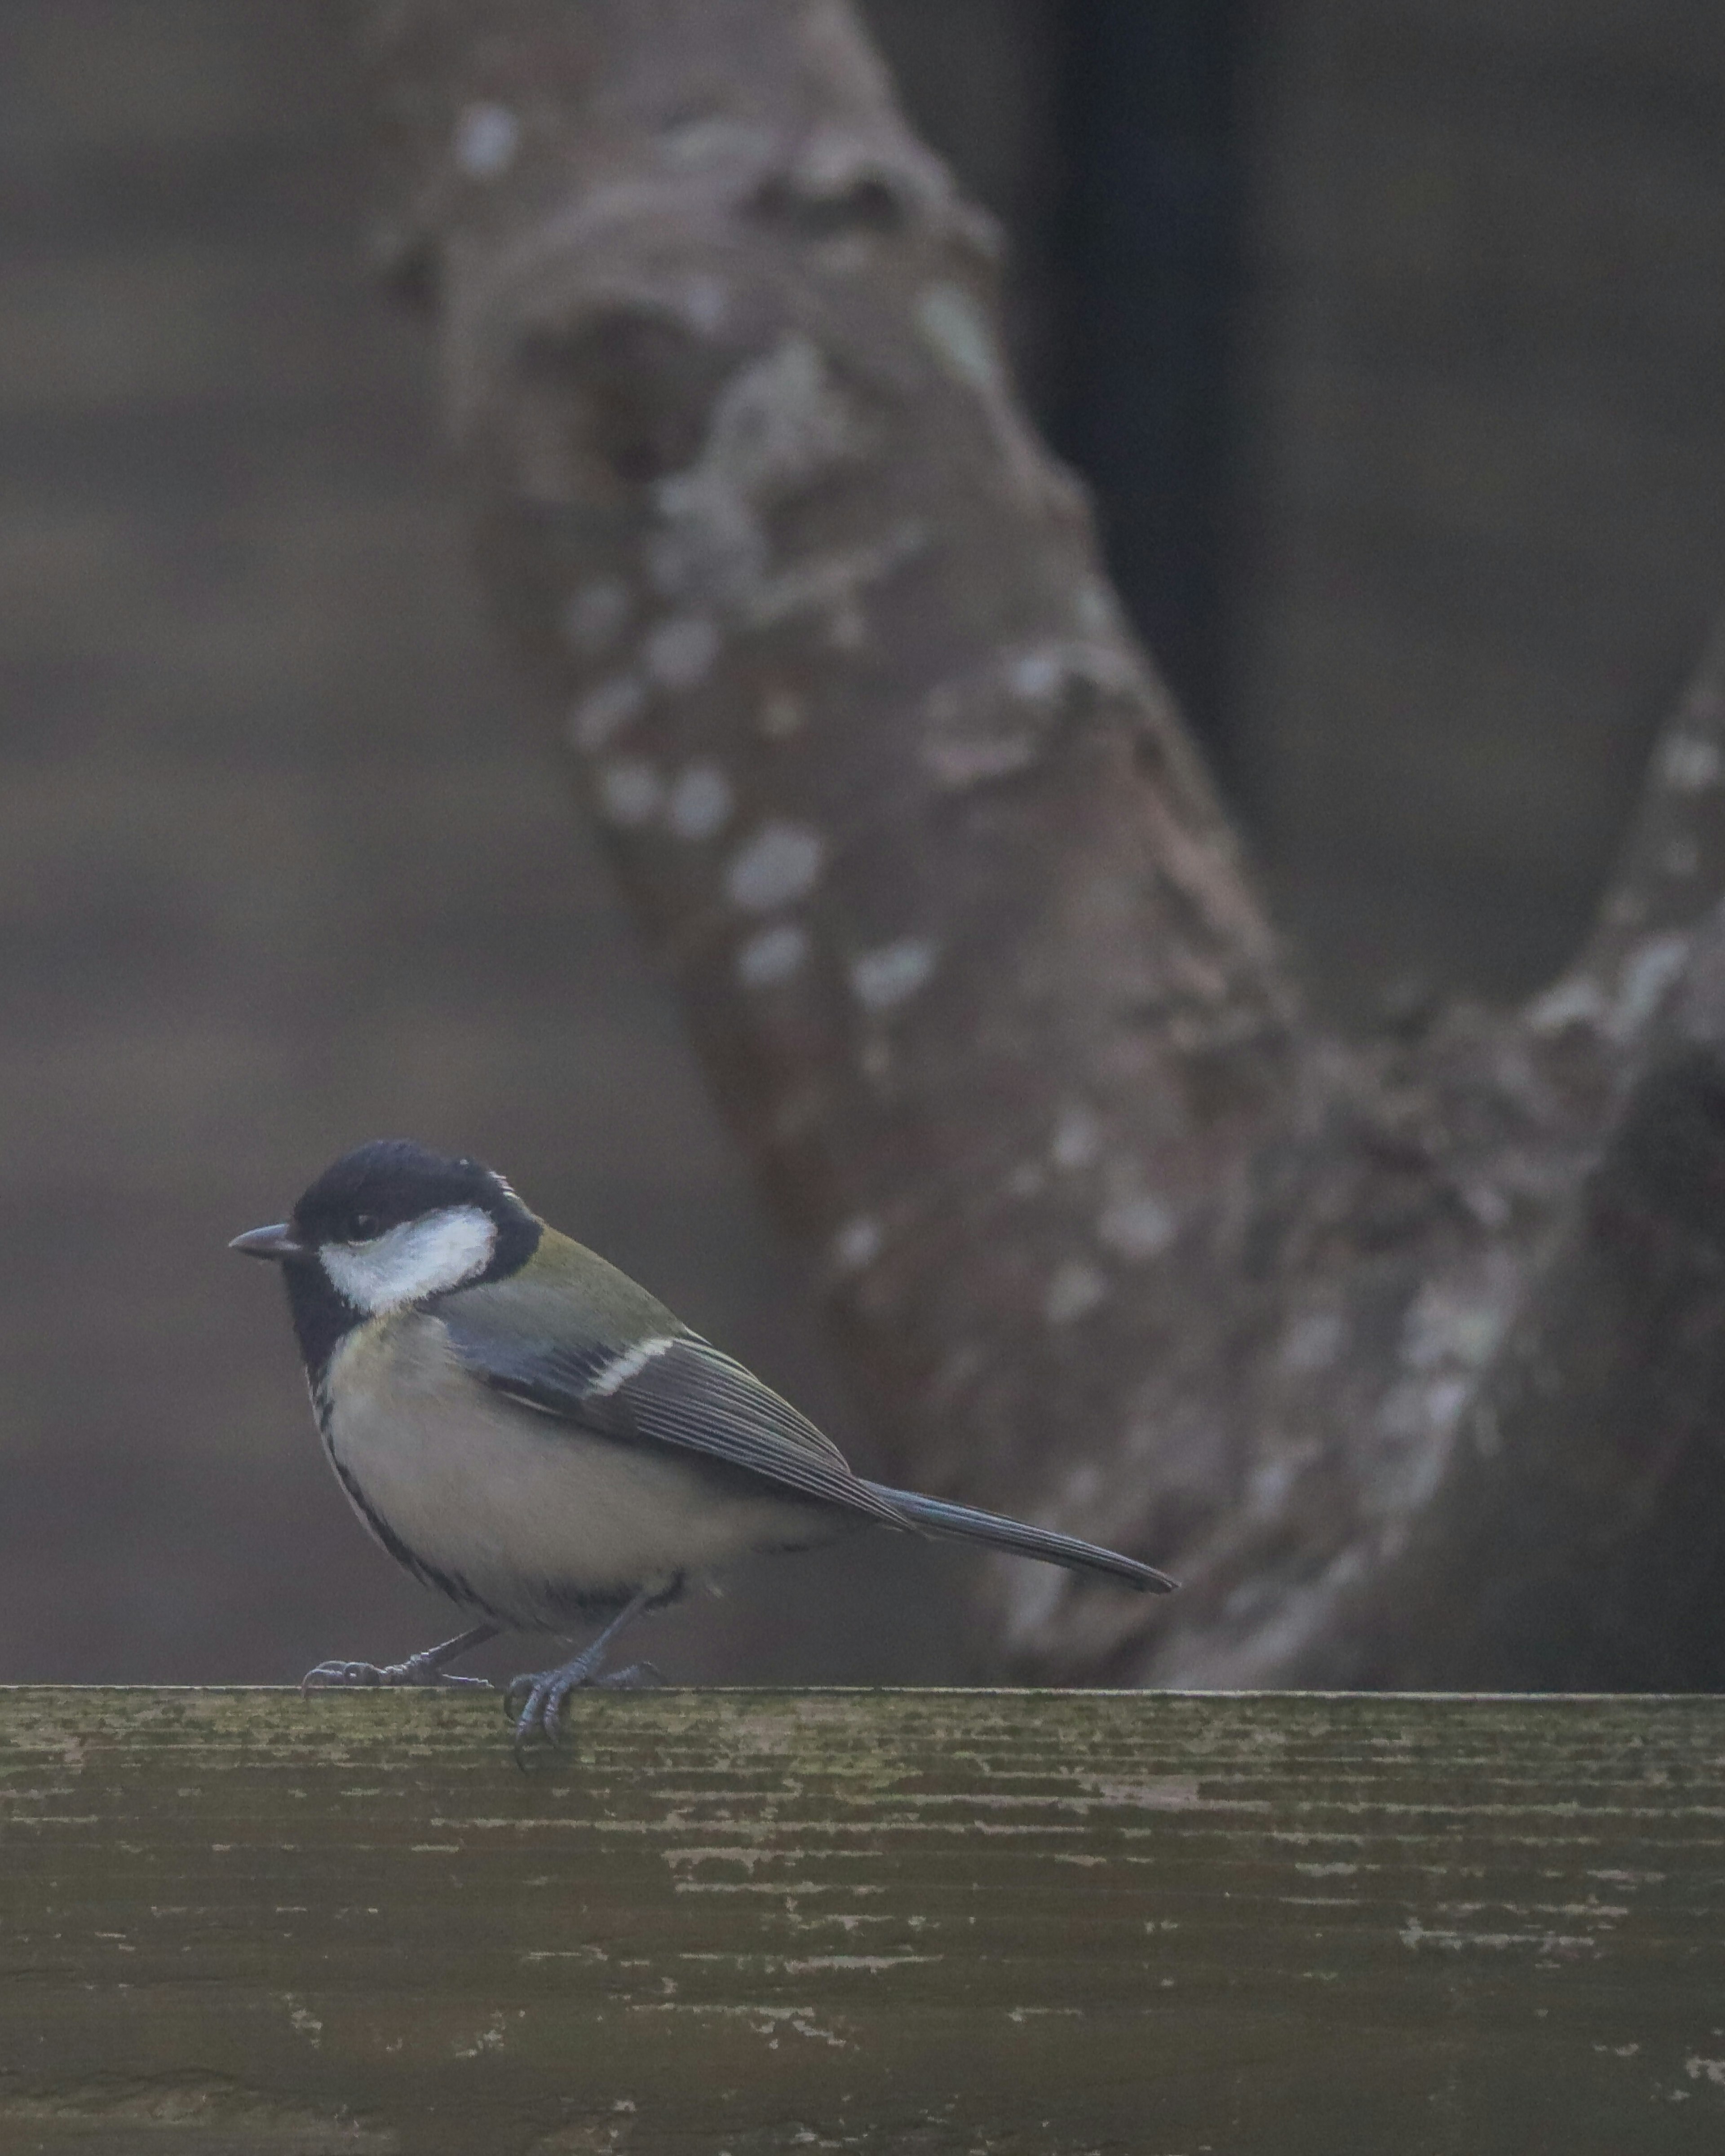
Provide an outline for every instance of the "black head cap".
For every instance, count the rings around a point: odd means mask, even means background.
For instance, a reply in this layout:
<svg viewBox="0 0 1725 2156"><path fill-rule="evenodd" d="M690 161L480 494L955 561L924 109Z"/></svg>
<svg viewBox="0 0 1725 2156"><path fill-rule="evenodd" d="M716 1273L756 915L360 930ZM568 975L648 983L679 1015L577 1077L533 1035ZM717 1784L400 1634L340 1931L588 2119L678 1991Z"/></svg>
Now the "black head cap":
<svg viewBox="0 0 1725 2156"><path fill-rule="evenodd" d="M472 1158L443 1156L410 1140L376 1140L356 1147L328 1167L298 1199L290 1219L291 1238L306 1256L284 1268L305 1359L316 1373L326 1360L336 1340L358 1319L311 1255L326 1245L365 1245L392 1229L451 1208L474 1207L486 1214L496 1227L495 1241L480 1280L496 1281L514 1273L533 1255L543 1227L502 1176Z"/></svg>
<svg viewBox="0 0 1725 2156"><path fill-rule="evenodd" d="M396 1226L449 1208L470 1205L486 1212L500 1230L489 1276L500 1277L516 1269L537 1244L541 1224L501 1175L472 1158L443 1156L410 1140L370 1141L340 1158L321 1174L297 1201L290 1219L295 1240L310 1250L328 1242L362 1243Z"/></svg>

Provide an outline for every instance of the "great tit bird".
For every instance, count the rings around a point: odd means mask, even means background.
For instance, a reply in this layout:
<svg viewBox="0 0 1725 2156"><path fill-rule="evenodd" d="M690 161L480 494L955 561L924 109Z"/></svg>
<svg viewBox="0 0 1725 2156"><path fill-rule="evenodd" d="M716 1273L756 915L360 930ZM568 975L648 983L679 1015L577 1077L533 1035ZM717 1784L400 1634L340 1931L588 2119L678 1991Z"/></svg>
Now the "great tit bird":
<svg viewBox="0 0 1725 2156"><path fill-rule="evenodd" d="M366 1143L331 1164L304 1193L288 1222L241 1234L231 1248L280 1265L321 1435L335 1474L362 1520L391 1556L481 1620L467 1632L395 1666L326 1661L307 1674L307 1686L482 1682L444 1676L447 1664L506 1628L560 1634L583 1620L608 1620L583 1653L555 1668L517 1678L506 1692L518 1747L557 1742L563 1702L579 1686L628 1681L635 1671L601 1675L608 1649L634 1617L675 1600L686 1583L752 1553L808 1549L865 1524L973 1542L1159 1592L1175 1584L1147 1564L1061 1534L859 1478L834 1445L792 1405L603 1259L546 1224L485 1165L393 1139Z"/></svg>

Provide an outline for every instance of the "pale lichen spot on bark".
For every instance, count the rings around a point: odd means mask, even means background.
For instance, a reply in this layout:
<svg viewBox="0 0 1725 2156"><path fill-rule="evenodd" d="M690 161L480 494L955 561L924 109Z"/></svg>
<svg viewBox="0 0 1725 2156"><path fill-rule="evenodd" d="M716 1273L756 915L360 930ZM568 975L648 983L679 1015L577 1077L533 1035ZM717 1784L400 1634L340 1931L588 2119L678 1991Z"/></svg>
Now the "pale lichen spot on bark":
<svg viewBox="0 0 1725 2156"><path fill-rule="evenodd" d="M793 561L778 572L767 576L745 604L745 619L752 628L767 628L808 615L825 612L834 642L841 649L855 649L866 629L860 603L863 593L922 552L930 542L927 527L920 518L900 519L882 539L825 555Z"/></svg>
<svg viewBox="0 0 1725 2156"><path fill-rule="evenodd" d="M852 990L858 1002L871 1012L884 1012L909 999L924 987L934 974L938 958L938 945L931 939L911 937L859 954L850 963L850 976Z"/></svg>
<svg viewBox="0 0 1725 2156"><path fill-rule="evenodd" d="M1697 793L1718 785L1725 773L1725 757L1717 742L1678 732L1666 744L1660 758L1660 776L1667 787L1678 793Z"/></svg>
<svg viewBox="0 0 1725 2156"><path fill-rule="evenodd" d="M1056 639L1004 652L969 679L942 682L928 693L923 706L924 734L919 753L925 767L942 788L957 792L1013 777L1032 767L1061 737L1061 721L1093 711L1102 699L1141 687L1139 672L1129 654L1111 644L1090 639Z"/></svg>
<svg viewBox="0 0 1725 2156"><path fill-rule="evenodd" d="M1426 1391L1425 1409L1429 1425L1436 1431L1447 1430L1465 1405L1473 1388L1466 1378L1446 1378L1431 1385ZM1416 1477L1416 1486L1420 1500L1434 1487L1444 1466L1441 1454L1435 1449L1425 1455Z"/></svg>
<svg viewBox="0 0 1725 2156"><path fill-rule="evenodd" d="M1338 1595L1351 1590L1365 1571L1367 1561L1358 1545L1350 1545L1311 1584L1294 1589L1281 1600L1273 1616L1256 1627L1250 1645L1244 1652L1230 1651L1217 1663L1207 1664L1205 1656L1194 1657L1194 1673L1187 1681L1199 1685L1214 1681L1237 1686L1275 1681L1271 1673L1281 1670L1322 1633ZM1257 1578L1247 1579L1226 1597L1223 1610L1231 1620L1246 1617L1265 1606L1266 1583Z"/></svg>
<svg viewBox="0 0 1725 2156"><path fill-rule="evenodd" d="M642 648L642 658L648 675L658 685L675 692L697 685L710 672L721 649L721 636L714 622L706 615L696 613L676 616L660 624L647 636Z"/></svg>
<svg viewBox="0 0 1725 2156"><path fill-rule="evenodd" d="M522 127L516 114L507 106L490 101L478 101L465 106L456 119L451 151L458 168L470 178L490 181L501 177L514 163L520 145Z"/></svg>
<svg viewBox="0 0 1725 2156"><path fill-rule="evenodd" d="M833 1236L831 1245L832 1260L835 1269L845 1275L860 1271L875 1260L885 1246L885 1234L880 1220L870 1215L857 1215L843 1224Z"/></svg>
<svg viewBox="0 0 1725 2156"><path fill-rule="evenodd" d="M711 338L723 326L730 308L729 288L722 279L703 271L686 275L675 288L675 298L683 319L701 335Z"/></svg>
<svg viewBox="0 0 1725 2156"><path fill-rule="evenodd" d="M657 146L665 162L685 171L723 165L749 167L769 161L776 151L775 137L770 131L721 115L710 115L678 122L661 131Z"/></svg>
<svg viewBox="0 0 1725 2156"><path fill-rule="evenodd" d="M695 463L656 482L653 497L663 527L649 544L649 570L657 588L668 594L707 596L732 603L745 601L766 573L770 549L763 520L768 506L802 490L855 451L859 434L850 403L833 382L823 355L809 339L798 335L735 372L715 399L701 452Z"/></svg>
<svg viewBox="0 0 1725 2156"><path fill-rule="evenodd" d="M1653 1015L1666 990L1681 973L1690 952L1690 938L1682 933L1673 932L1650 937L1624 967L1616 994L1604 1024L1608 1035L1620 1043L1628 1043L1638 1035Z"/></svg>
<svg viewBox="0 0 1725 2156"><path fill-rule="evenodd" d="M1050 1324L1060 1326L1071 1323L1091 1313L1106 1297L1107 1281L1096 1267L1077 1259L1063 1262L1050 1279L1044 1300L1044 1315Z"/></svg>
<svg viewBox="0 0 1725 2156"><path fill-rule="evenodd" d="M766 911L798 901L811 891L819 879L825 857L826 842L820 833L809 825L775 819L764 824L736 852L726 874L726 889L734 905L747 911Z"/></svg>
<svg viewBox="0 0 1725 2156"><path fill-rule="evenodd" d="M1431 1441L1448 1432L1473 1391L1473 1379L1461 1376L1445 1376L1432 1382L1419 1378L1401 1380L1390 1387L1380 1403L1376 1419L1381 1433L1394 1445L1408 1450L1394 1476L1398 1514L1412 1513L1434 1486L1445 1463L1443 1448Z"/></svg>
<svg viewBox="0 0 1725 2156"><path fill-rule="evenodd" d="M662 804L665 789L662 779L651 765L640 759L619 758L606 766L598 777L598 798L602 814L613 823L624 828L640 828L654 819Z"/></svg>
<svg viewBox="0 0 1725 2156"><path fill-rule="evenodd" d="M1118 1255L1131 1262L1144 1262L1163 1253L1173 1243L1178 1233L1178 1215L1173 1208L1153 1194L1141 1192L1119 1199L1105 1209L1097 1223L1098 1239Z"/></svg>
<svg viewBox="0 0 1725 2156"><path fill-rule="evenodd" d="M1036 739L1023 733L981 733L930 740L923 746L920 760L937 785L946 791L957 793L1026 771L1035 761Z"/></svg>
<svg viewBox="0 0 1725 2156"><path fill-rule="evenodd" d="M812 947L808 932L799 924L778 923L747 939L737 949L735 963L739 979L746 988L762 988L780 984L797 973L809 959Z"/></svg>
<svg viewBox="0 0 1725 2156"><path fill-rule="evenodd" d="M919 334L951 376L993 397L1004 394L1007 385L1004 362L991 326L973 296L962 286L946 280L925 287L915 301L914 317Z"/></svg>
<svg viewBox="0 0 1725 2156"><path fill-rule="evenodd" d="M666 823L675 835L692 841L701 841L716 835L730 819L734 798L731 784L721 768L715 762L703 760L687 766L673 783L666 804Z"/></svg>
<svg viewBox="0 0 1725 2156"><path fill-rule="evenodd" d="M924 288L913 304L912 316L916 332L947 377L974 392L999 454L1000 472L1016 496L1045 506L1058 502L1065 513L1072 513L1082 499L1076 482L1046 455L1013 398L1008 372L994 330L981 305L962 285L944 279Z"/></svg>
<svg viewBox="0 0 1725 2156"><path fill-rule="evenodd" d="M1091 1109L1079 1103L1064 1108L1056 1122L1050 1146L1050 1158L1057 1168L1069 1171L1080 1171L1094 1164L1100 1153L1102 1132L1098 1119Z"/></svg>
<svg viewBox="0 0 1725 2156"><path fill-rule="evenodd" d="M572 744L589 754L602 748L644 711L647 699L645 687L634 675L625 674L612 677L578 700L570 715L567 731Z"/></svg>
<svg viewBox="0 0 1725 2156"><path fill-rule="evenodd" d="M1004 663L1004 677L1009 692L1021 699L1045 706L1064 697L1074 688L1091 690L1102 695L1127 692L1141 685L1140 672L1130 654L1110 641L1088 638L1057 639L1030 646L1009 655Z"/></svg>
<svg viewBox="0 0 1725 2156"><path fill-rule="evenodd" d="M1058 646L1041 646L1016 655L1006 665L1007 684L1014 694L1035 701L1046 701L1059 693L1065 672L1063 654Z"/></svg>
<svg viewBox="0 0 1725 2156"><path fill-rule="evenodd" d="M1526 1010L1526 1023L1538 1034L1555 1034L1574 1026L1597 1026L1605 1013L1605 1000L1598 983L1585 976L1579 975L1558 983L1532 1001Z"/></svg>
<svg viewBox="0 0 1725 2156"><path fill-rule="evenodd" d="M1122 625L1120 611L1110 586L1096 577L1086 577L1078 583L1074 593L1074 603L1080 626L1089 635L1099 637L1120 634Z"/></svg>
<svg viewBox="0 0 1725 2156"><path fill-rule="evenodd" d="M1462 1278L1439 1276L1425 1283L1409 1306L1403 1322L1401 1358L1410 1369L1430 1373L1450 1365L1476 1372L1491 1358L1512 1314L1517 1268L1507 1252L1488 1253L1479 1266Z"/></svg>
<svg viewBox="0 0 1725 2156"><path fill-rule="evenodd" d="M1256 1466L1247 1478L1245 1493L1247 1507L1261 1517L1273 1518L1281 1515L1297 1478L1300 1463L1283 1454L1276 1454Z"/></svg>

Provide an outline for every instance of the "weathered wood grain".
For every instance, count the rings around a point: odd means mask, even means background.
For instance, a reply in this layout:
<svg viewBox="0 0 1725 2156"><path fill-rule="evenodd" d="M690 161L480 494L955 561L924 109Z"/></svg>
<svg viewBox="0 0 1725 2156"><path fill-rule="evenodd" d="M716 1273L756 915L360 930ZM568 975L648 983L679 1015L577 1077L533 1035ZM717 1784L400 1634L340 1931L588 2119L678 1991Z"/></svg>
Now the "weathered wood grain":
<svg viewBox="0 0 1725 2156"><path fill-rule="evenodd" d="M0 2150L24 2152L429 2152L494 2156L821 2148L1296 2156L1294 2152L1702 2152L1725 2143L1725 1700L1019 1693L653 1693L580 1701L566 1756L530 1776L513 1768L495 1698L37 1689L0 1695Z"/></svg>

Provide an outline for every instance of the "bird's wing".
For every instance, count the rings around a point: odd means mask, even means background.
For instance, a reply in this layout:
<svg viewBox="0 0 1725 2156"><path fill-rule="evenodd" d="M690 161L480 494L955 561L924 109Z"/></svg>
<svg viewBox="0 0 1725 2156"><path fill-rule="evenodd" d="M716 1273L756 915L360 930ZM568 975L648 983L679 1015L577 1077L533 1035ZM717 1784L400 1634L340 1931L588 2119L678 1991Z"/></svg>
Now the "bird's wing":
<svg viewBox="0 0 1725 2156"><path fill-rule="evenodd" d="M490 1389L588 1431L623 1441L682 1448L747 1471L790 1492L834 1504L900 1528L911 1524L888 1496L855 1476L836 1446L792 1406L739 1363L685 1328L649 1334L626 1350L600 1343L554 1347L515 1332L487 1312L482 1291L448 1301L438 1311L457 1358Z"/></svg>

